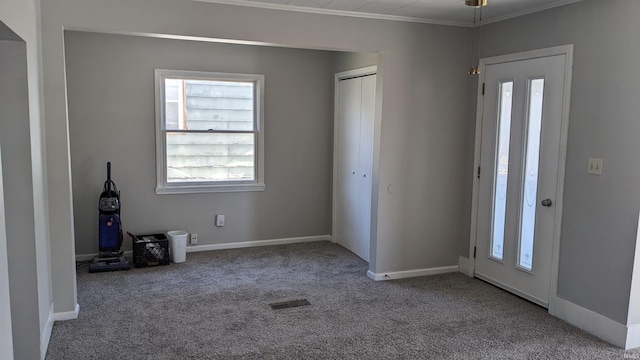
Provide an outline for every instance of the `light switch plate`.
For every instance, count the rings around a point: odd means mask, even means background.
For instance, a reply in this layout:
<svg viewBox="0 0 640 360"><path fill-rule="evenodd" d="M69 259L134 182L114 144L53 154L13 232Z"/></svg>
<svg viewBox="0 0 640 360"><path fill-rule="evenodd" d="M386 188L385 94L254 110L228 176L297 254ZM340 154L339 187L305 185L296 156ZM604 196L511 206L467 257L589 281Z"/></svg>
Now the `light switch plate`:
<svg viewBox="0 0 640 360"><path fill-rule="evenodd" d="M589 158L588 161L587 173L590 174L598 175L602 175L603 159L595 158Z"/></svg>

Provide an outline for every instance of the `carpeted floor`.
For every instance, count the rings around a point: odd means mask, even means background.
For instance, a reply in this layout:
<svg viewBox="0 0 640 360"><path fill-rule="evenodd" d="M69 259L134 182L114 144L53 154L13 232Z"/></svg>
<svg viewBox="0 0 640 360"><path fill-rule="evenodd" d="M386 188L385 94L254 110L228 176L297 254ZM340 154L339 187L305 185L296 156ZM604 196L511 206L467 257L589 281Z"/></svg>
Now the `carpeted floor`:
<svg viewBox="0 0 640 360"><path fill-rule="evenodd" d="M55 323L46 359L316 359L605 359L640 358L640 351L623 351L548 315L546 310L480 281L458 273L390 281L374 282L366 277L367 264L344 248L329 242L312 243L194 253L188 254L186 263L159 267L88 275L86 268L78 271L78 299L81 311L78 319ZM273 311L267 304L307 298L311 305Z"/></svg>

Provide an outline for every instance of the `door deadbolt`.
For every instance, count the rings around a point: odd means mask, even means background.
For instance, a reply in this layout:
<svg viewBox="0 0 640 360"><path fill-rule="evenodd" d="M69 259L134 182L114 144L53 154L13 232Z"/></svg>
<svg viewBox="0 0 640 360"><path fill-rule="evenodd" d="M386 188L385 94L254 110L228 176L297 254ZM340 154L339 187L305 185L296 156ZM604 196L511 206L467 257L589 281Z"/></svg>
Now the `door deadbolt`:
<svg viewBox="0 0 640 360"><path fill-rule="evenodd" d="M543 201L542 199L541 205L544 207L551 207L553 203L551 199L544 199Z"/></svg>

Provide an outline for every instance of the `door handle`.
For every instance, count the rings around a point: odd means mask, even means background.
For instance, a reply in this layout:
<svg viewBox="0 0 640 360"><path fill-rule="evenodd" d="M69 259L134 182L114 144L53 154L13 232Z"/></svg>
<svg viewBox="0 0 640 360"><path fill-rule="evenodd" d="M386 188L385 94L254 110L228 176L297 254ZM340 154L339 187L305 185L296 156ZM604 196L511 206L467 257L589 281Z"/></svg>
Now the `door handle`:
<svg viewBox="0 0 640 360"><path fill-rule="evenodd" d="M544 207L551 207L553 203L551 199L545 199L541 201L541 205Z"/></svg>

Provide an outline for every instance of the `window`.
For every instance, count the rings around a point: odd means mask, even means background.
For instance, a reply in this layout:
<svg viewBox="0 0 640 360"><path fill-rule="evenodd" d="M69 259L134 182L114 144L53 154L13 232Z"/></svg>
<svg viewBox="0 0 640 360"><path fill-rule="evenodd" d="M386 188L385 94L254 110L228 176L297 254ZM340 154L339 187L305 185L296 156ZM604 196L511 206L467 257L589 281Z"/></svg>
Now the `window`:
<svg viewBox="0 0 640 360"><path fill-rule="evenodd" d="M263 111L264 75L233 74L167 70L155 69L156 93L156 137L157 181L156 194L212 192L261 191L265 189L263 177L264 170Z"/></svg>

